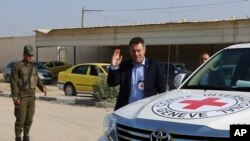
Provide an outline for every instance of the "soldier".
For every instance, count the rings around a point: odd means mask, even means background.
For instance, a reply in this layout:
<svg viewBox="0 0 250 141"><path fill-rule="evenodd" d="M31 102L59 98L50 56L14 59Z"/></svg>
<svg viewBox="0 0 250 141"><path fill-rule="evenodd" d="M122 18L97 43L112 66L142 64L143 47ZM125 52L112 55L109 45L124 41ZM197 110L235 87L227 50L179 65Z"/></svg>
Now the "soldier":
<svg viewBox="0 0 250 141"><path fill-rule="evenodd" d="M32 61L34 54L34 50L32 46L28 45L27 44L24 48L23 56L23 60L15 64L11 72L11 95L15 106L14 113L14 114L16 118L15 125L15 129L16 141L21 141L21 134L23 130L24 132L23 137L23 141L29 141L29 133L31 125L33 120L33 116L35 112L35 96L36 86L43 92L45 97L47 93L47 90L38 76L38 72L37 67L33 65Z"/></svg>

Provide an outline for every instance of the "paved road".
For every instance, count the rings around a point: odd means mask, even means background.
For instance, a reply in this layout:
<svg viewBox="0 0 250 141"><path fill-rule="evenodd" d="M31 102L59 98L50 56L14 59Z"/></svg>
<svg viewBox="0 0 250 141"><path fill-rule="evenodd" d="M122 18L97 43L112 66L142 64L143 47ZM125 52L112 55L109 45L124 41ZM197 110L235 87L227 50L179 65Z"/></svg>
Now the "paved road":
<svg viewBox="0 0 250 141"><path fill-rule="evenodd" d="M61 104L57 104L49 102L37 100L36 103L36 111L33 124L30 135L31 137L31 141L96 141L101 135L103 131L102 125L105 115L112 112L112 109L108 109L92 107L80 106L74 106ZM0 141L14 141L14 121L15 119L13 113L13 108L12 99L4 97L0 97Z"/></svg>

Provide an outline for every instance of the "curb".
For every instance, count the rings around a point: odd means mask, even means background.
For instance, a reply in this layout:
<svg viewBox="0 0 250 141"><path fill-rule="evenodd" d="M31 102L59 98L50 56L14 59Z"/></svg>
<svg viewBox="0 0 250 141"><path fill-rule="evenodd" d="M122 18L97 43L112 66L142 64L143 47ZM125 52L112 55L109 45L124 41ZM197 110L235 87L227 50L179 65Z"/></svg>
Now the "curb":
<svg viewBox="0 0 250 141"><path fill-rule="evenodd" d="M91 99L85 99L69 97L67 98L60 98L48 96L35 96L36 98L36 100L46 101L60 104L72 105L87 106L93 106L105 108L114 108L114 103L101 102L97 102ZM0 96L5 97L11 98L10 93L8 93L0 91Z"/></svg>
<svg viewBox="0 0 250 141"><path fill-rule="evenodd" d="M73 105L88 106L96 106L96 102L90 99L82 99L76 98L72 99L58 98L54 97L42 96L36 96L36 99L44 101L48 101L50 102L62 104Z"/></svg>

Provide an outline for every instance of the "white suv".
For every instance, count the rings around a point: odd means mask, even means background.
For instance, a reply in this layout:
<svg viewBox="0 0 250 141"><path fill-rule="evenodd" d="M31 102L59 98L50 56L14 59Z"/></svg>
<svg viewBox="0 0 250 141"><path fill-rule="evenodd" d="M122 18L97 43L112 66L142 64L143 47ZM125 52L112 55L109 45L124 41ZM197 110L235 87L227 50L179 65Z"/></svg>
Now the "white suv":
<svg viewBox="0 0 250 141"><path fill-rule="evenodd" d="M184 74L177 75L175 81L175 85L179 86L177 89L138 101L121 108L106 117L104 122L105 132L99 140L102 141L147 141L168 141L173 140L177 141L182 140L188 141L193 140L229 140L230 134L230 125L237 124L250 124L250 44L238 44L223 49L211 57L206 63L202 65L196 70L181 84L182 81L185 76Z"/></svg>

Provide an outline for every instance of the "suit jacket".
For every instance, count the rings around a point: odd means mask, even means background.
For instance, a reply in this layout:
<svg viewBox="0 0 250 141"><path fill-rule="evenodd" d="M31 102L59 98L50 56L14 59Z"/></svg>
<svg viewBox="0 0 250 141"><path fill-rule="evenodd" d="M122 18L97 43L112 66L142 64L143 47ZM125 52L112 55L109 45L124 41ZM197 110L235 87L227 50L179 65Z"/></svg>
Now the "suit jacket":
<svg viewBox="0 0 250 141"><path fill-rule="evenodd" d="M119 65L119 69L115 70L113 70L109 69L109 71L107 81L109 86L115 86L120 85L120 89L116 104L115 109L116 110L128 104L131 88L131 83L133 64L133 60L128 60L123 62ZM162 93L166 91L166 86L164 78L163 71L161 66L160 61L147 58L145 58L145 64L144 85L144 96L143 98L149 97L157 94L158 93Z"/></svg>

